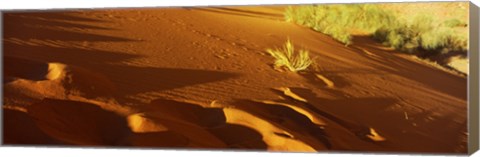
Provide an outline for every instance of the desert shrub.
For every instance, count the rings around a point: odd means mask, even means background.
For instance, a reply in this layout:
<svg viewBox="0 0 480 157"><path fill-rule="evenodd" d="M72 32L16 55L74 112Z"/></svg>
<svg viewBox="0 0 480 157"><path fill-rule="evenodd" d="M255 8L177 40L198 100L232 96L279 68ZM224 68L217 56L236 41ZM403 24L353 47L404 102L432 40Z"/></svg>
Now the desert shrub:
<svg viewBox="0 0 480 157"><path fill-rule="evenodd" d="M418 46L421 46L423 49L428 50L437 50L440 48L447 47L448 40L450 39L453 32L451 29L447 29L442 27L440 28L435 29L428 31L423 32L419 35L420 37L419 38L421 45Z"/></svg>
<svg viewBox="0 0 480 157"><path fill-rule="evenodd" d="M305 50L300 50L297 52L295 51L293 43L289 40L287 40L283 48L281 49L268 49L266 50L270 55L276 59L275 62L275 67L285 67L289 70L295 72L307 69L313 62L309 55L309 51Z"/></svg>
<svg viewBox="0 0 480 157"><path fill-rule="evenodd" d="M288 7L285 12L285 17L286 21L293 22L297 24L312 28L314 30L324 33L341 42L347 44L351 44L351 31L359 31L367 33L373 33L379 28L394 25L395 21L393 14L382 9L377 6L369 4L349 4L347 5L341 4L335 5L314 5L306 6Z"/></svg>
<svg viewBox="0 0 480 157"><path fill-rule="evenodd" d="M466 52L468 49L468 37L458 32L455 27L466 27L467 24L457 19L451 19L441 22L434 18L433 14L419 14L413 17L401 18L402 16L389 11L380 7L380 5L370 4L336 4L334 5L315 5L291 6L287 8L284 15L287 21L311 28L314 30L330 36L335 39L347 45L351 44L352 34L360 32L363 34L370 35L375 39L398 50L411 53L415 53L421 51L431 54L446 53L453 51L459 51Z"/></svg>
<svg viewBox="0 0 480 157"><path fill-rule="evenodd" d="M400 23L393 27L383 27L378 29L373 35L374 38L381 41L385 44L400 50L409 52L413 53L419 50L425 50L434 53L440 52L445 53L452 51L467 51L467 39L457 34L451 27L447 27L441 24L435 24L436 19L431 16L427 15L418 15L410 22L406 22Z"/></svg>

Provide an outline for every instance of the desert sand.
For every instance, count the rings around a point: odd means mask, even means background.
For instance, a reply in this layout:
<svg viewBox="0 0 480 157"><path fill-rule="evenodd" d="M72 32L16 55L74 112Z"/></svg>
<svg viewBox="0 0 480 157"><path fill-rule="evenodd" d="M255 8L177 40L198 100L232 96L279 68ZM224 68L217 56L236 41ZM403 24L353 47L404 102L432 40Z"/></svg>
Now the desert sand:
<svg viewBox="0 0 480 157"><path fill-rule="evenodd" d="M152 8L25 12L4 13L3 63L4 71L3 86L4 144L12 145L83 146L126 148L223 149L306 152L327 151L405 152L440 153L467 153L467 80L465 76L427 63L383 46L367 37L356 36L352 45L346 46L325 35L284 20L281 6L257 7ZM288 38L296 47L309 50L316 62L317 69L298 72L283 71L273 68L274 60L264 49L281 47Z"/></svg>

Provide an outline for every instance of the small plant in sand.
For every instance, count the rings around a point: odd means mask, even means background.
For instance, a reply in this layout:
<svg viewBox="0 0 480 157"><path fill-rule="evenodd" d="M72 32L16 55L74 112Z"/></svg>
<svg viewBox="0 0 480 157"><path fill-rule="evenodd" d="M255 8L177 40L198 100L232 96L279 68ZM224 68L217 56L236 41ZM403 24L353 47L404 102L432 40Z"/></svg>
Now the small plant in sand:
<svg viewBox="0 0 480 157"><path fill-rule="evenodd" d="M309 55L309 51L303 49L296 52L292 43L290 40L287 40L283 48L284 49L267 49L266 51L277 60L275 62L275 67L285 67L290 71L291 71L295 72L304 70L308 68L313 62Z"/></svg>

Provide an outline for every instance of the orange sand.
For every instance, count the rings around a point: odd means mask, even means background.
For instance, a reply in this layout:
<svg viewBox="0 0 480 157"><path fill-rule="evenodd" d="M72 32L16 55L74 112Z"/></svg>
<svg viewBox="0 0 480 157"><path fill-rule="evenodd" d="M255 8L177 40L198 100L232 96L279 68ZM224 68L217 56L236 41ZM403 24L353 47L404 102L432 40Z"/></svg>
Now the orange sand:
<svg viewBox="0 0 480 157"><path fill-rule="evenodd" d="M277 151L356 151L466 153L467 125L466 78L385 48L367 38L357 37L352 46L346 47L327 36L283 20L282 7L228 7L224 8L179 8L88 10L30 13L4 13L4 73L3 90L4 134L5 144L130 147L247 149ZM271 67L275 61L264 50L282 46L288 37L296 46L309 50L318 65L318 70L295 73L278 71Z"/></svg>

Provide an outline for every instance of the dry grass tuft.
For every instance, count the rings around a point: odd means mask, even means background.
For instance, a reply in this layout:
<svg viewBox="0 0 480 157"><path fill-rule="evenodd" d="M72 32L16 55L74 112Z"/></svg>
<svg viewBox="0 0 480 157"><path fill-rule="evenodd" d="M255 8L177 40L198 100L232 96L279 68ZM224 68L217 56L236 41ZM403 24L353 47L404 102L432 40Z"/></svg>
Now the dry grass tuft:
<svg viewBox="0 0 480 157"><path fill-rule="evenodd" d="M313 62L309 55L309 51L305 50L300 50L296 52L295 53L294 46L290 40L287 40L283 48L284 49L267 49L266 51L277 60L275 62L275 67L285 67L290 71L295 72L305 70L310 66Z"/></svg>

